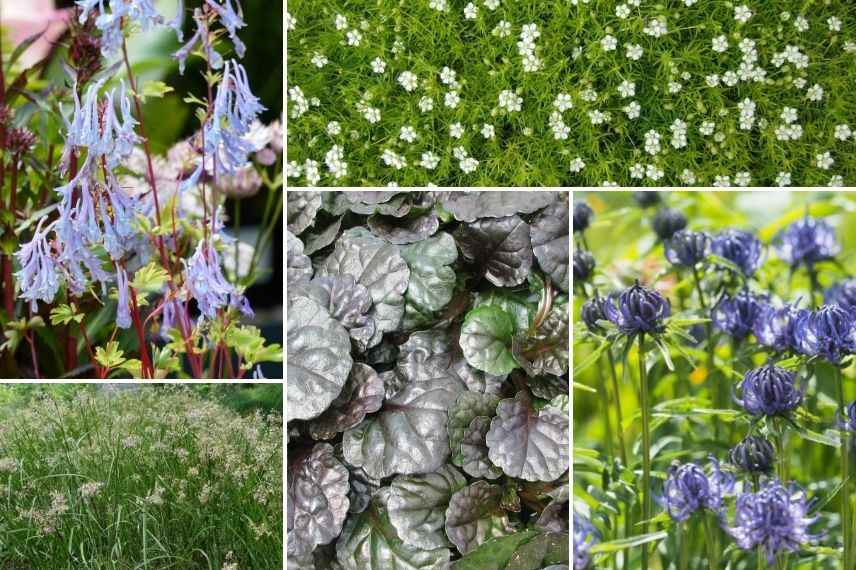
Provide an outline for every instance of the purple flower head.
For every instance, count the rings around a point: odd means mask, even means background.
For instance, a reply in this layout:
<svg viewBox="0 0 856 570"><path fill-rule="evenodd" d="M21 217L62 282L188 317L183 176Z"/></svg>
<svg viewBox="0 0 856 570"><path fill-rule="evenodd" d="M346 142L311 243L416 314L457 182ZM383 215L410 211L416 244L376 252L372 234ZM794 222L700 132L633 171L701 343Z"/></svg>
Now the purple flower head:
<svg viewBox="0 0 856 570"><path fill-rule="evenodd" d="M771 478L758 493L743 493L737 498L734 525L725 529L735 540L741 549L752 550L759 546L766 552L768 564L772 565L777 555L783 552L797 552L800 546L816 540L820 537L809 533L809 527L817 520L817 516L808 516L813 502L808 501L804 490L792 484L788 488L777 480Z"/></svg>
<svg viewBox="0 0 856 570"><path fill-rule="evenodd" d="M840 410L836 413L836 426L840 429L852 432L856 432L856 400L845 406L844 415L842 418Z"/></svg>
<svg viewBox="0 0 856 570"><path fill-rule="evenodd" d="M652 225L656 234L660 240L669 240L676 232L685 228L687 224L687 218L678 210L670 208L663 208L656 213L652 221Z"/></svg>
<svg viewBox="0 0 856 570"><path fill-rule="evenodd" d="M633 191L633 198L640 208L646 208L654 206L661 202L660 192L656 191Z"/></svg>
<svg viewBox="0 0 856 570"><path fill-rule="evenodd" d="M597 334L602 333L604 329L597 322L603 320L608 320L605 314L604 306L609 302L604 298L597 296L587 300L582 306L580 310L581 318L590 332Z"/></svg>
<svg viewBox="0 0 856 570"><path fill-rule="evenodd" d="M185 262L188 291L196 300L203 315L210 319L216 318L218 310L228 306L232 306L249 316L253 314L247 300L243 295L239 294L233 285L227 282L221 270L219 256L216 250L209 241L200 241L192 257Z"/></svg>
<svg viewBox="0 0 856 570"><path fill-rule="evenodd" d="M116 90L106 92L102 103L99 97L99 91L106 80L102 80L90 85L85 95L82 103L77 95L76 84L74 91L74 109L71 122L66 121L66 154L76 147L88 149L87 162L97 163L97 158L105 157L108 169L112 169L128 158L134 149L142 140L134 130L138 123L131 114L130 101L127 96L123 81L120 86L119 99L121 119L116 113L115 104ZM64 158L63 163L68 161Z"/></svg>
<svg viewBox="0 0 856 570"><path fill-rule="evenodd" d="M176 327L189 331L193 328L191 321L183 304L177 299L172 298L164 300L162 311L162 317L160 327L160 336L165 341L171 340L170 331Z"/></svg>
<svg viewBox="0 0 856 570"><path fill-rule="evenodd" d="M816 262L832 259L840 252L841 247L836 238L834 229L825 221L806 216L806 217L793 223L778 233L774 240L774 247L780 258L792 267L803 265L810 267Z"/></svg>
<svg viewBox="0 0 856 570"><path fill-rule="evenodd" d="M797 319L802 313L808 312L804 309L799 309L793 305L787 304L781 307L777 307L767 302L763 302L752 326L752 331L760 344L771 348L777 352L782 352L794 346L793 330Z"/></svg>
<svg viewBox="0 0 856 570"><path fill-rule="evenodd" d="M803 390L796 385L796 373L775 366L770 363L759 368L749 370L739 384L740 397L735 396L735 401L753 416L769 416L784 415L799 406L803 398Z"/></svg>
<svg viewBox="0 0 856 570"><path fill-rule="evenodd" d="M806 311L798 316L793 326L794 343L795 347L800 353L810 356L819 356L836 365L846 356L856 352L856 310L836 305L825 305L814 311Z"/></svg>
<svg viewBox="0 0 856 570"><path fill-rule="evenodd" d="M615 324L624 334L629 336L639 333L658 333L663 331L665 327L664 321L670 314L670 302L659 293L642 286L638 283L618 294L611 295L603 307L608 320Z"/></svg>
<svg viewBox="0 0 856 570"><path fill-rule="evenodd" d="M595 258L591 252L584 250L575 250L573 256L573 278L575 282L586 282L592 277L596 264Z"/></svg>
<svg viewBox="0 0 856 570"><path fill-rule="evenodd" d="M705 508L717 514L722 511L723 496L732 493L734 484L734 476L721 472L718 462L710 456L711 474L708 476L701 467L693 463L681 464L677 463L673 464L669 471L668 477L663 486L663 494L661 501L672 519L679 521L685 521L695 512Z"/></svg>
<svg viewBox="0 0 856 570"><path fill-rule="evenodd" d="M231 0L221 0L222 5L214 0L206 0L206 4L215 12L218 14L222 25L226 28L233 43L237 54L241 58L245 57L246 47L236 34L238 30L247 26L242 17L242 13L240 3L236 0L237 12Z"/></svg>
<svg viewBox="0 0 856 570"><path fill-rule="evenodd" d="M705 232L695 232L687 230L679 230L672 235L664 244L665 256L670 263L677 266L686 267L693 267L707 257L710 246L710 238Z"/></svg>
<svg viewBox="0 0 856 570"><path fill-rule="evenodd" d="M832 286L825 292L824 299L825 304L835 304L847 308L856 308L856 278L850 277Z"/></svg>
<svg viewBox="0 0 856 570"><path fill-rule="evenodd" d="M714 236L711 246L713 253L729 261L738 266L745 277L751 277L761 265L761 243L754 235L740 230L727 229Z"/></svg>
<svg viewBox="0 0 856 570"><path fill-rule="evenodd" d="M20 298L30 301L30 305L33 312L37 312L37 299L47 303L52 302L60 286L61 278L57 261L53 256L47 237L54 224L50 224L45 229L41 228L47 217L43 217L36 227L34 235L30 242L22 244L16 254L22 268L14 274L21 290Z"/></svg>
<svg viewBox="0 0 856 570"><path fill-rule="evenodd" d="M575 201L573 204L573 229L574 233L583 232L589 227L592 218L594 214L592 209L588 205L588 204L582 201Z"/></svg>
<svg viewBox="0 0 856 570"><path fill-rule="evenodd" d="M599 533L587 518L574 512L573 528L574 542L573 548L574 556L574 570L584 570L589 567L590 559L589 551L592 545L599 541L600 537Z"/></svg>
<svg viewBox="0 0 856 570"><path fill-rule="evenodd" d="M128 329L131 325L128 277L125 269L117 265L116 267L117 271L116 280L117 278L118 303L116 323L119 328Z"/></svg>
<svg viewBox="0 0 856 570"><path fill-rule="evenodd" d="M773 446L767 439L757 436L747 436L729 451L729 459L730 463L744 471L752 474L769 473L773 468L775 456Z"/></svg>
<svg viewBox="0 0 856 570"><path fill-rule="evenodd" d="M723 296L712 310L712 320L715 327L737 340L741 340L747 337L752 330L756 320L761 313L763 298L745 290L734 296Z"/></svg>

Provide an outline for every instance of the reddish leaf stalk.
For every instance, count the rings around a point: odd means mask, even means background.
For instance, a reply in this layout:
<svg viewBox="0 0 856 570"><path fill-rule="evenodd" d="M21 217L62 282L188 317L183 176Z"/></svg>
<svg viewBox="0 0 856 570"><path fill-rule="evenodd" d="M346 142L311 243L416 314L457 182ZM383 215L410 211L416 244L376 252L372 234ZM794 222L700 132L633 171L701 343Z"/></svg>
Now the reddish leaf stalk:
<svg viewBox="0 0 856 570"><path fill-rule="evenodd" d="M14 281L12 273L12 260L11 255L3 255L3 272L5 285L3 293L4 297L4 306L10 320L14 320L15 314L14 310L15 298L15 293ZM14 224L16 208L16 198L18 171L17 163L20 157L16 154L12 156L11 175L11 191L8 211L12 214L12 221L6 230L7 237L11 237L14 232Z"/></svg>
<svg viewBox="0 0 856 570"><path fill-rule="evenodd" d="M148 351L148 347L145 338L145 334L142 327L136 293L135 289L131 286L129 286L132 304L132 318L135 330L137 334L140 346L140 350L142 365L142 375L144 379L148 375L149 378L154 378L154 371Z"/></svg>

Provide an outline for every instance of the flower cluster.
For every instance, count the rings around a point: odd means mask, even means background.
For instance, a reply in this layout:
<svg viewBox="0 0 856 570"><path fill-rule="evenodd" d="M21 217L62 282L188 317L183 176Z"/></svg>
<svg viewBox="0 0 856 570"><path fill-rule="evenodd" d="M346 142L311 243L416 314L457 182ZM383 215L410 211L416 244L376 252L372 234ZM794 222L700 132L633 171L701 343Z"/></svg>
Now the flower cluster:
<svg viewBox="0 0 856 570"><path fill-rule="evenodd" d="M685 521L695 512L704 509L720 514L723 508L723 497L732 492L734 484L734 477L720 470L719 463L711 456L710 461L710 475L706 474L703 469L694 463L674 464L669 470L668 476L663 486L663 496L661 500L670 516L677 521Z"/></svg>

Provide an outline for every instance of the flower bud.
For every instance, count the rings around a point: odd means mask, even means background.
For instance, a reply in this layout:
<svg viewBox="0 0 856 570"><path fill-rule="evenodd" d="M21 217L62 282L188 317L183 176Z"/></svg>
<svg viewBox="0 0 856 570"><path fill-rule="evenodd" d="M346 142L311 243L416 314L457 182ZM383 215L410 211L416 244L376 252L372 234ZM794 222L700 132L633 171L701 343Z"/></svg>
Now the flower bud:
<svg viewBox="0 0 856 570"><path fill-rule="evenodd" d="M653 219L652 224L655 232L660 240L669 240L676 232L685 228L687 224L687 219L680 211L669 208L663 208L656 213Z"/></svg>
<svg viewBox="0 0 856 570"><path fill-rule="evenodd" d="M769 473L773 467L775 458L772 444L766 438L755 436L747 436L729 451L729 459L732 464L744 471L751 474Z"/></svg>

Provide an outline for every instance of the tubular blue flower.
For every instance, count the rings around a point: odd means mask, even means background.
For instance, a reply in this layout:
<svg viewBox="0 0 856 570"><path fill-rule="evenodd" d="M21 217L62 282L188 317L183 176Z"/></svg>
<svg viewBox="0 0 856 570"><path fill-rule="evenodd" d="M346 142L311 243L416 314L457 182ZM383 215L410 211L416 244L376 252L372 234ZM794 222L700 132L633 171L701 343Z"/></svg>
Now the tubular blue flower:
<svg viewBox="0 0 856 570"><path fill-rule="evenodd" d="M574 251L573 257L573 278L575 282L585 282L590 279L596 266L596 262L592 253L582 249Z"/></svg>
<svg viewBox="0 0 856 570"><path fill-rule="evenodd" d="M796 385L796 373L775 366L770 363L759 368L749 370L737 387L742 397L735 396L734 400L753 416L771 416L784 415L799 406L803 398L803 390Z"/></svg>
<svg viewBox="0 0 856 570"><path fill-rule="evenodd" d="M808 500L804 491L795 485L785 486L777 480L771 478L758 493L743 493L737 498L734 523L733 527L726 527L726 531L734 538L740 548L744 550L752 550L759 546L765 551L768 564L772 565L777 555L784 552L797 552L802 545L818 540L819 536L809 533L809 527L817 520L817 516L808 516L813 502Z"/></svg>
<svg viewBox="0 0 856 570"><path fill-rule="evenodd" d="M85 23L93 10L97 7L98 15L95 21L95 26L101 33L102 54L109 58L121 48L123 39L122 32L122 22L123 18L139 25L143 32L148 31L155 26L165 24L164 18L159 14L151 0L77 0L77 5L82 9L78 20L81 24ZM167 25L175 30L180 42L182 38L180 25L183 8L183 4L180 0L178 16ZM109 7L109 11L105 8L106 3Z"/></svg>
<svg viewBox="0 0 856 570"><path fill-rule="evenodd" d="M21 298L29 301L32 312L37 312L37 299L47 303L52 303L59 288L61 281L58 264L52 253L47 237L55 222L42 229L42 225L47 218L43 217L36 227L33 237L30 242L21 244L16 254L22 268L14 274L21 291Z"/></svg>
<svg viewBox="0 0 856 570"><path fill-rule="evenodd" d="M793 326L794 346L801 353L808 356L819 356L836 365L846 356L856 352L856 310L836 305L825 305L814 311L806 311L797 317Z"/></svg>
<svg viewBox="0 0 856 570"><path fill-rule="evenodd" d="M602 333L604 329L597 322L603 320L608 320L605 314L604 307L608 301L604 298L597 296L587 300L582 306L580 310L581 318L590 332L597 334Z"/></svg>
<svg viewBox="0 0 856 570"><path fill-rule="evenodd" d="M74 147L86 148L89 153L87 160L105 157L108 169L112 169L128 158L134 149L142 140L134 130L138 123L131 114L130 101L126 93L124 82L120 84L119 100L121 119L117 116L115 106L116 90L111 90L105 94L103 104L99 103L99 92L106 80L102 79L88 87L82 103L77 95L76 84L73 90L74 98L74 109L71 123L65 120L67 131L65 152L69 153Z"/></svg>
<svg viewBox="0 0 856 570"><path fill-rule="evenodd" d="M226 28L233 43L237 54L241 58L245 57L246 47L237 35L237 31L247 26L242 17L240 3L235 0L238 8L237 12L232 4L232 0L222 0L223 4L219 4L214 0L206 0L206 4L215 12L217 13L223 26Z"/></svg>
<svg viewBox="0 0 856 570"><path fill-rule="evenodd" d="M575 233L584 232L589 227L592 218L594 214L592 209L585 202L579 201L575 201L573 204L573 232Z"/></svg>
<svg viewBox="0 0 856 570"><path fill-rule="evenodd" d="M745 277L751 277L761 265L761 243L754 235L740 230L729 229L721 232L714 237L711 246L713 253L729 261L738 266Z"/></svg>
<svg viewBox="0 0 856 570"><path fill-rule="evenodd" d="M216 318L218 310L231 305L246 315L251 316L252 312L247 300L244 296L238 293L234 286L227 282L221 270L219 256L216 250L209 241L200 241L191 259L184 262L186 267L186 284L191 296L196 299L201 312L210 319Z"/></svg>
<svg viewBox="0 0 856 570"><path fill-rule="evenodd" d="M615 324L623 334L630 336L639 333L658 333L663 331L665 327L664 321L670 314L670 302L659 293L641 286L638 281L635 285L618 294L611 295L603 307L608 320Z"/></svg>
<svg viewBox="0 0 856 570"><path fill-rule="evenodd" d="M596 542L600 540L600 536L597 530L587 518L575 512L573 524L574 544L574 570L584 570L589 567L590 559L589 551Z"/></svg>
<svg viewBox="0 0 856 570"><path fill-rule="evenodd" d="M753 329L756 320L761 313L762 303L764 299L748 291L744 290L733 296L723 296L712 310L712 320L715 327L737 340L745 339Z"/></svg>
<svg viewBox="0 0 856 570"><path fill-rule="evenodd" d="M715 458L710 456L711 474L708 476L701 467L693 463L680 464L675 462L669 470L668 477L663 486L663 494L661 501L672 519L678 521L685 521L695 512L703 509L707 509L717 514L721 512L723 507L723 497L733 491L734 477L721 471Z"/></svg>
<svg viewBox="0 0 856 570"><path fill-rule="evenodd" d="M705 232L695 232L687 230L679 230L673 234L670 238L665 241L664 248L665 256L669 262L676 266L687 267L693 267L706 258L709 252L710 244L710 238Z"/></svg>
<svg viewBox="0 0 856 570"><path fill-rule="evenodd" d="M652 226L656 234L660 240L669 240L676 232L685 228L687 224L687 218L678 210L670 208L663 208L656 213L652 221Z"/></svg>
<svg viewBox="0 0 856 570"><path fill-rule="evenodd" d="M226 61L222 80L218 87L211 116L203 127L204 154L213 157L213 176L233 175L249 161L249 154L257 150L248 137L253 123L265 108L251 92L245 69L234 60ZM184 191L197 183L202 173L204 160L200 160L196 170L189 178L182 183L181 190Z"/></svg>
<svg viewBox="0 0 856 570"><path fill-rule="evenodd" d="M856 278L850 277L832 286L825 292L824 299L825 304L833 304L841 306L845 308L856 308Z"/></svg>
<svg viewBox="0 0 856 570"><path fill-rule="evenodd" d="M793 223L778 233L774 240L773 244L779 257L793 268L801 265L805 265L810 268L817 262L832 259L840 252L841 247L836 238L834 230L826 221L807 216Z"/></svg>
<svg viewBox="0 0 856 570"><path fill-rule="evenodd" d="M767 439L757 436L747 436L729 451L729 462L747 473L754 474L768 473L773 469L775 459L773 446Z"/></svg>
<svg viewBox="0 0 856 570"><path fill-rule="evenodd" d="M118 300L116 323L119 328L128 329L131 325L129 290L128 277L125 269L117 264L116 267L117 272L116 277L117 282Z"/></svg>
<svg viewBox="0 0 856 570"><path fill-rule="evenodd" d="M661 201L660 193L657 191L633 191L633 197L638 206L644 209L659 204Z"/></svg>
<svg viewBox="0 0 856 570"><path fill-rule="evenodd" d="M760 344L771 348L777 352L781 352L794 347L794 326L799 316L807 311L788 304L778 308L770 303L761 303L760 310L752 325L752 331Z"/></svg>

